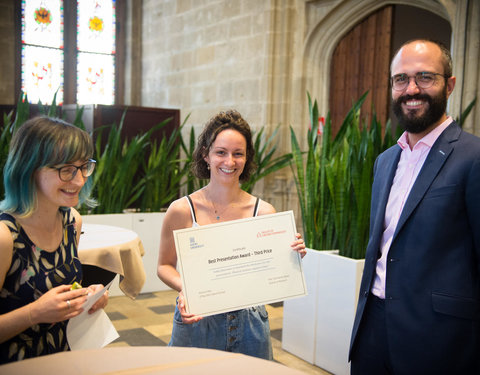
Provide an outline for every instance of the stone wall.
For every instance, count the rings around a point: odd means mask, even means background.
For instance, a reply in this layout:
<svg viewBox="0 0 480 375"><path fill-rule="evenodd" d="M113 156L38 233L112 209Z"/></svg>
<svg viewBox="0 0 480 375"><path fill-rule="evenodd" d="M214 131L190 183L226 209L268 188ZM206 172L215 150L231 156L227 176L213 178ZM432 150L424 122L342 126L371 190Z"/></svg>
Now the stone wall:
<svg viewBox="0 0 480 375"><path fill-rule="evenodd" d="M14 89L15 87L15 42L14 7L14 2L10 0L0 0L0 49L2 58L0 60L0 104L15 104L15 99Z"/></svg>
<svg viewBox="0 0 480 375"><path fill-rule="evenodd" d="M142 104L148 106L165 106L181 108L183 118L190 113L189 123L200 126L219 110L235 108L255 127L265 125L266 80L268 59L269 11L268 2L252 0L248 1L234 1L212 0L203 1L187 0L167 0L163 1L143 0L143 33Z"/></svg>

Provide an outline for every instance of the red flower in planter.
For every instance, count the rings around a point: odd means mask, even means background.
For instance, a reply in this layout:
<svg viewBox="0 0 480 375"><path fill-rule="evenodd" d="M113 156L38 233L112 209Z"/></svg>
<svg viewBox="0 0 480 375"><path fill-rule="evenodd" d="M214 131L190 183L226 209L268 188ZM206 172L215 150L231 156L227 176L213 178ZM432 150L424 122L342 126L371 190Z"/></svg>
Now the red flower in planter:
<svg viewBox="0 0 480 375"><path fill-rule="evenodd" d="M318 118L318 126L317 135L321 135L323 134L323 130L325 123L325 117L322 116ZM311 124L310 123L309 129L311 130L312 128Z"/></svg>
<svg viewBox="0 0 480 375"><path fill-rule="evenodd" d="M321 135L323 134L323 130L325 125L325 117L322 116L318 118L318 130L317 135Z"/></svg>

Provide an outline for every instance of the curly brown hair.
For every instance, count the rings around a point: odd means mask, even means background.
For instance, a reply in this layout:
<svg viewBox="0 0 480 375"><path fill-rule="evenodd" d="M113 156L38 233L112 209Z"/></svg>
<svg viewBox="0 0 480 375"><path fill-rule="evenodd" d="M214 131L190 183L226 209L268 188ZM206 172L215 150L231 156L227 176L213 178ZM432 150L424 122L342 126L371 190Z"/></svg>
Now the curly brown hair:
<svg viewBox="0 0 480 375"><path fill-rule="evenodd" d="M254 159L255 154L250 127L246 121L242 117L238 111L234 110L230 110L219 113L213 117L206 123L202 132L198 138L198 142L193 155L192 171L197 178L204 179L210 179L210 173L208 165L204 159L207 155L213 143L220 132L227 129L232 129L237 131L242 134L246 141L246 161L244 169L240 177L241 182L247 181L256 167Z"/></svg>

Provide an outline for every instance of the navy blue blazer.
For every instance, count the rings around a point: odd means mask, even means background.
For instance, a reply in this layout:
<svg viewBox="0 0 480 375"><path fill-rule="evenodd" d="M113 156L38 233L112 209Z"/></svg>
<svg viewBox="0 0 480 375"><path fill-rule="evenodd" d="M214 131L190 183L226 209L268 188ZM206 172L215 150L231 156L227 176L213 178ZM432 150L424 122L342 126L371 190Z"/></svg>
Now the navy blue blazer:
<svg viewBox="0 0 480 375"><path fill-rule="evenodd" d="M480 374L480 193L480 139L464 131L454 122L447 127L434 144L409 194L393 237L387 260L385 309L389 346L395 374ZM350 357L355 347L355 339L362 323L362 317L373 281L377 259L380 255L380 244L384 226L385 209L401 151L400 146L396 145L387 150L378 157L375 164L371 206L370 235L350 347Z"/></svg>

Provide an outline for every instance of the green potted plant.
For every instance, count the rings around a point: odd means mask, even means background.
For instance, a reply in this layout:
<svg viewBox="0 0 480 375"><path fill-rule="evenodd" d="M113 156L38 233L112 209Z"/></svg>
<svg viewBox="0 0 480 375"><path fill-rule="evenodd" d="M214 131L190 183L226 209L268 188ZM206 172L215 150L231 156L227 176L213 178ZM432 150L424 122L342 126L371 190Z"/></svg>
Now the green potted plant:
<svg viewBox="0 0 480 375"><path fill-rule="evenodd" d="M160 142L152 141L152 134L163 129L170 120L165 120L144 133L126 139L121 136L125 113L119 124L99 128L95 143L96 149L97 168L93 176L93 194L100 204L84 216L84 223L113 225L132 230L138 234L142 241L145 251L143 258L146 280L141 292L150 292L170 289L156 277L156 267L159 244L159 233L164 219L164 208L173 200L179 196L182 180L187 172L180 162L181 131L183 124L168 136L164 136ZM122 293L115 287L110 294L115 295ZM106 135L107 141L104 146L102 140Z"/></svg>
<svg viewBox="0 0 480 375"><path fill-rule="evenodd" d="M351 326L353 321L364 262L363 258L368 239L370 200L373 166L377 155L395 142L388 122L383 138L381 126L374 115L369 125L362 123L360 109L366 97L366 92L352 107L346 116L337 134L332 138L330 116L327 115L323 129L319 129L319 116L317 102L308 97L310 125L307 135L307 152L302 152L295 132L291 128L291 140L293 159L292 168L298 195L305 241L308 248L308 254L303 263L309 296L284 302L283 348L310 362L336 374L349 374L347 357ZM297 326L294 317L302 312L302 325Z"/></svg>
<svg viewBox="0 0 480 375"><path fill-rule="evenodd" d="M307 134L307 151L303 154L293 128L291 131L291 140L293 159L292 168L300 206L304 234L307 247L321 250L339 249L340 255L356 259L363 259L368 237L370 201L373 165L377 156L384 150L394 144L395 140L391 135L390 122L386 125L385 135L382 139L381 125L374 115L369 126L361 123L361 114L360 109L366 97L366 92L352 107L346 116L338 133L332 138L330 117L327 115L323 130L319 132L318 111L317 101L313 103L308 95L310 121L312 125Z"/></svg>

